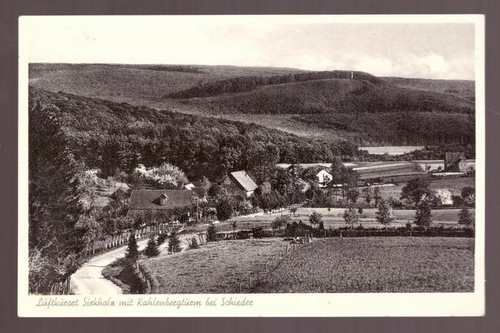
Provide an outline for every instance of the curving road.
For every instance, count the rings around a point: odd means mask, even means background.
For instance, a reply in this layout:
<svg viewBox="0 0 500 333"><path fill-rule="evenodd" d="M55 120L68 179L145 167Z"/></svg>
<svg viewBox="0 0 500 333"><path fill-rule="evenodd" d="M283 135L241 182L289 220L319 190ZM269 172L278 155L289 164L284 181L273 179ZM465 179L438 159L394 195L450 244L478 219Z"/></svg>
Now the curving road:
<svg viewBox="0 0 500 333"><path fill-rule="evenodd" d="M100 295L107 295L122 294L122 289L111 281L105 278L102 274L103 269L117 259L125 256L127 245L96 256L87 262L71 276L70 285L71 293L77 295L91 295L95 294ZM145 247L149 239L144 240L138 241L138 246L140 250Z"/></svg>
<svg viewBox="0 0 500 333"><path fill-rule="evenodd" d="M70 285L70 292L75 295L111 295L122 294L122 289L111 281L105 278L102 274L103 269L108 265L120 258L125 256L127 246L123 246L92 258L87 262L71 276ZM185 250L188 246L188 241L191 240L192 234L183 234L179 236L182 250ZM149 239L147 238L137 242L139 251L143 249L147 246ZM167 250L167 242L166 242L159 246L160 253Z"/></svg>

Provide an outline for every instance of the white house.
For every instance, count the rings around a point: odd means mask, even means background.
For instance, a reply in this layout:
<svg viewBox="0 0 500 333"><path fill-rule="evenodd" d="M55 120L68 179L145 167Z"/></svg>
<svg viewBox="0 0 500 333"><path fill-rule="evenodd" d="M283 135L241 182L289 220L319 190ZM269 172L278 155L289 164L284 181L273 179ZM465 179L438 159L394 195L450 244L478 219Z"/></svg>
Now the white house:
<svg viewBox="0 0 500 333"><path fill-rule="evenodd" d="M318 180L318 183L320 187L324 187L333 179L332 175L323 169L319 172L318 173L316 176Z"/></svg>

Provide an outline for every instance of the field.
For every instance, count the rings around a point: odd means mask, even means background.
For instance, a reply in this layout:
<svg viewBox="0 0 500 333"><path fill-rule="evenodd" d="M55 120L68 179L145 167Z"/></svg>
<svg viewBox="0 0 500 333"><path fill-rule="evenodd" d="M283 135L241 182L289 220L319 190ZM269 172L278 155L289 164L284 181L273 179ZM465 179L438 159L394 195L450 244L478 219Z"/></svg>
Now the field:
<svg viewBox="0 0 500 333"><path fill-rule="evenodd" d="M463 187L468 186L475 187L475 177L459 177L461 178L446 179L442 179L432 180L429 187L432 190L444 189L448 189L455 196L460 196ZM381 193L382 199L386 200L390 198L390 197L399 198L403 187L406 184L399 184L395 186L385 186L381 187ZM360 194L359 201L364 201L364 196ZM361 191L363 188L358 189Z"/></svg>
<svg viewBox="0 0 500 333"><path fill-rule="evenodd" d="M362 292L472 292L474 288L474 240L462 238L377 238L340 239L338 238L317 240L300 248L289 255L274 271L259 282L254 291L258 293L339 293Z"/></svg>
<svg viewBox="0 0 500 333"><path fill-rule="evenodd" d="M263 240L253 239L242 241L224 241L209 243L198 249L142 261L141 264L153 279L153 292L173 294L180 293L235 293L249 291L249 283L254 281L266 271L266 266L269 270L278 264L280 251L284 252L286 243L279 239L267 239Z"/></svg>
<svg viewBox="0 0 500 333"><path fill-rule="evenodd" d="M388 238L375 237L371 238L344 238L316 239L312 243L296 246L294 251L291 246L285 256L286 242L276 239L259 240L255 239L216 242L205 245L198 249L141 261L141 264L153 281L153 293L167 294L184 293L220 293L331 292L446 292L473 291L473 268L474 240L462 238L426 238L394 237Z"/></svg>
<svg viewBox="0 0 500 333"><path fill-rule="evenodd" d="M309 224L309 216L314 212L321 213L325 229L332 228L347 227L343 218L344 208L332 208L329 212L327 208L320 208L300 207L294 216L290 211L286 210L282 212L270 214L256 214L248 216L240 216L227 221L216 224L216 231L228 231L232 230L231 221L237 221L237 229L250 229L257 226L262 226L266 228L270 228L271 222L277 217L284 215L290 215L292 221ZM440 225L462 227L458 224L458 217L459 209L441 209L432 211L433 221L434 225ZM359 223L353 225L356 227L362 225L365 227L385 227L377 222L375 216L377 209L371 208L369 209L364 209ZM404 226L408 221L412 222L415 215L415 210L394 210L396 221L390 224L389 227L393 227ZM471 209L471 214L474 214L475 210Z"/></svg>

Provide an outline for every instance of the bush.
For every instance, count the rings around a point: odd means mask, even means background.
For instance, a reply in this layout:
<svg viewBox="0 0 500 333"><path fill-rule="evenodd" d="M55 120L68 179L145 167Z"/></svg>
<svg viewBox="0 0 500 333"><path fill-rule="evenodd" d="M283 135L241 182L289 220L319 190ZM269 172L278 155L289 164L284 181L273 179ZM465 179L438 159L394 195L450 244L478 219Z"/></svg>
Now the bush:
<svg viewBox="0 0 500 333"><path fill-rule="evenodd" d="M414 221L416 225L423 227L429 227L432 223L431 206L429 202L425 200L423 200L418 204L417 208Z"/></svg>
<svg viewBox="0 0 500 333"><path fill-rule="evenodd" d="M461 224L468 226L470 226L474 224L474 219L468 207L464 205L460 211L459 214L459 218L458 223Z"/></svg>
<svg viewBox="0 0 500 333"><path fill-rule="evenodd" d="M199 247L198 241L197 241L196 237L193 237L189 245L189 249L198 249Z"/></svg>
<svg viewBox="0 0 500 333"><path fill-rule="evenodd" d="M134 233L129 236L128 246L126 252L125 258L133 260L136 260L139 256L138 248Z"/></svg>
<svg viewBox="0 0 500 333"><path fill-rule="evenodd" d="M207 240L210 241L216 241L216 232L215 227L213 223L211 223L208 228L207 231Z"/></svg>
<svg viewBox="0 0 500 333"><path fill-rule="evenodd" d="M180 241L176 232L174 231L172 231L169 238L168 251L172 253L176 253L181 251Z"/></svg>
<svg viewBox="0 0 500 333"><path fill-rule="evenodd" d="M168 234L167 233L163 233L159 235L157 239L157 245L161 245L162 244L167 240L168 236Z"/></svg>
<svg viewBox="0 0 500 333"><path fill-rule="evenodd" d="M253 227L252 230L253 238L259 239L264 237L264 231L263 227L259 226L255 227Z"/></svg>
<svg viewBox="0 0 500 333"><path fill-rule="evenodd" d="M159 255L160 253L157 243L153 237L152 236L148 242L146 249L144 250L144 254L148 257L155 257Z"/></svg>

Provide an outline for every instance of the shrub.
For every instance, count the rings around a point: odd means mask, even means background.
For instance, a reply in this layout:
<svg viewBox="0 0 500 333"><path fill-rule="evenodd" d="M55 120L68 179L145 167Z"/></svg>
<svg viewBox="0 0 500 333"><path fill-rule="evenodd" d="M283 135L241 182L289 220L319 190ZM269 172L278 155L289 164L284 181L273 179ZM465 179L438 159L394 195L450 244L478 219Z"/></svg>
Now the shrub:
<svg viewBox="0 0 500 333"><path fill-rule="evenodd" d="M144 254L148 257L155 257L159 255L160 253L157 243L153 237L152 236L148 242L146 249L144 250Z"/></svg>
<svg viewBox="0 0 500 333"><path fill-rule="evenodd" d="M128 246L127 248L125 257L128 259L135 260L139 257L139 255L137 243L134 234L131 234L129 237Z"/></svg>
<svg viewBox="0 0 500 333"><path fill-rule="evenodd" d="M211 223L208 228L207 231L207 237L208 241L216 241L216 232L215 227L213 223Z"/></svg>
<svg viewBox="0 0 500 333"><path fill-rule="evenodd" d="M168 236L168 234L167 233L163 233L159 235L157 239L157 244L158 246L162 244L167 240Z"/></svg>
<svg viewBox="0 0 500 333"><path fill-rule="evenodd" d="M181 251L180 241L176 232L174 231L172 231L169 238L168 251L172 253L176 253Z"/></svg>
<svg viewBox="0 0 500 333"><path fill-rule="evenodd" d="M470 226L474 224L474 219L468 207L464 205L461 210L460 209L458 223L461 224L468 226Z"/></svg>
<svg viewBox="0 0 500 333"><path fill-rule="evenodd" d="M378 207L378 211L376 213L376 220L380 223L386 225L394 221L395 219L391 206L386 201L382 200L379 203Z"/></svg>
<svg viewBox="0 0 500 333"><path fill-rule="evenodd" d="M317 212L313 212L309 217L309 222L310 220L311 225L319 224L322 220L322 214L321 214Z"/></svg>
<svg viewBox="0 0 500 333"><path fill-rule="evenodd" d="M414 221L416 225L423 227L429 227L432 223L431 206L429 202L425 200L423 200L418 204L417 208Z"/></svg>
<svg viewBox="0 0 500 333"><path fill-rule="evenodd" d="M196 237L193 237L189 245L189 249L198 249L199 247L198 241L197 241Z"/></svg>
<svg viewBox="0 0 500 333"><path fill-rule="evenodd" d="M354 223L358 222L359 216L357 212L353 207L350 207L344 211L343 217L347 225L348 224L352 230Z"/></svg>
<svg viewBox="0 0 500 333"><path fill-rule="evenodd" d="M255 227L253 227L252 230L253 238L254 238L258 239L263 237L264 236L264 232L263 227L259 226Z"/></svg>

